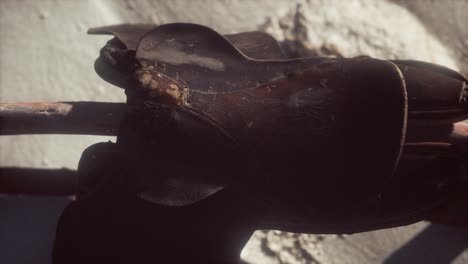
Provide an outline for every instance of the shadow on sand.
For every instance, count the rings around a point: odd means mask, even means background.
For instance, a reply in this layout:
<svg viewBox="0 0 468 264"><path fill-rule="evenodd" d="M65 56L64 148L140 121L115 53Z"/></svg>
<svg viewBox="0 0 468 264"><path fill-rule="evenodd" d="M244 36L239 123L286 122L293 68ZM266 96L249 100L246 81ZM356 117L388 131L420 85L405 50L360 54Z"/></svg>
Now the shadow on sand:
<svg viewBox="0 0 468 264"><path fill-rule="evenodd" d="M443 225L438 225L434 224L429 226L407 243L388 257L384 263L387 264L395 264L418 263L433 264L450 263L458 257L464 250L468 248L468 230L466 229L455 228Z"/></svg>

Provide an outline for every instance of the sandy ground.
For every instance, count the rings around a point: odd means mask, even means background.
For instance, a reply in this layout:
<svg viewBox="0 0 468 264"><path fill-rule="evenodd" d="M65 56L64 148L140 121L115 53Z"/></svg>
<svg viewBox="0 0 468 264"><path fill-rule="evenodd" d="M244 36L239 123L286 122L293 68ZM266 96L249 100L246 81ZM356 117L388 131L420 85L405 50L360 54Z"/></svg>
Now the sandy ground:
<svg viewBox="0 0 468 264"><path fill-rule="evenodd" d="M210 0L182 1L84 0L80 1L26 0L2 0L0 4L0 101L46 101L62 100L124 101L124 93L99 79L92 66L101 46L107 41L108 37L85 35L89 27L128 22L151 22L155 23L188 22L204 24L224 33L257 30L269 32L282 42L291 54L298 55L318 54L351 56L365 54L380 58L418 59L443 64L468 74L468 1L460 0L440 1L420 0L407 1L341 0L253 1L218 1ZM468 263L468 232L424 223L409 226L348 236L326 236L293 234L274 231L257 231L241 254L246 263L320 263L324 264L357 263ZM50 263L50 248L54 234L54 227L61 210L68 203L67 199L40 197L2 197L0 201L0 263ZM92 143L115 139L107 137L43 135L45 136L0 137L0 166L57 167L76 168L81 152Z"/></svg>

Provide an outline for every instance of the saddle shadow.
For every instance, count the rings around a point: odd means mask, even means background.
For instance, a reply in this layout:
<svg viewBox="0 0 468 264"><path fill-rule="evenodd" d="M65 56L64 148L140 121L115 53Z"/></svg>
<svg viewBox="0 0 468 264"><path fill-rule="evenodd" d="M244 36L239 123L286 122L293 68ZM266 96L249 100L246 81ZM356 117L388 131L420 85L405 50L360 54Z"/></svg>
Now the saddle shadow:
<svg viewBox="0 0 468 264"><path fill-rule="evenodd" d="M456 228L443 225L432 224L426 228L399 249L389 256L384 262L386 264L422 263L431 264L450 263L458 257L464 250L468 248L468 230L466 229Z"/></svg>

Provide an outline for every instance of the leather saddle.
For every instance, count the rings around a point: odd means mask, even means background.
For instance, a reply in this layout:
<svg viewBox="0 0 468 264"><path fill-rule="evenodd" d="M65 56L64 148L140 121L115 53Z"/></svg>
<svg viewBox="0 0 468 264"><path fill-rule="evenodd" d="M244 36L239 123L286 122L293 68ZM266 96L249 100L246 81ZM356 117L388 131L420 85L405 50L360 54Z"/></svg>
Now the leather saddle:
<svg viewBox="0 0 468 264"><path fill-rule="evenodd" d="M224 36L202 25L176 23L163 25L122 25L91 29L90 34L111 34L115 36L102 50L95 66L97 73L104 79L126 90L128 109L120 128L117 143L91 147L83 156L80 165L83 185L98 186L88 179L103 178L102 164L107 164L122 175L117 181L116 172L101 182L112 182L146 202L169 207L188 207L221 196L227 189L231 199L243 199L254 205L259 212L255 227L301 232L351 233L401 225L425 219L428 213L453 195L464 180L464 162L456 157L457 149L423 144L430 136L424 132L428 124L438 123L442 134L448 133L451 124L468 113L465 103L466 79L458 73L445 67L423 62L404 60L387 61L363 56L352 58L288 58L274 38L262 32L249 32ZM97 187L81 196L90 199L100 193ZM115 155L99 155L100 151L107 154L110 148ZM96 156L104 157L97 164Z"/></svg>

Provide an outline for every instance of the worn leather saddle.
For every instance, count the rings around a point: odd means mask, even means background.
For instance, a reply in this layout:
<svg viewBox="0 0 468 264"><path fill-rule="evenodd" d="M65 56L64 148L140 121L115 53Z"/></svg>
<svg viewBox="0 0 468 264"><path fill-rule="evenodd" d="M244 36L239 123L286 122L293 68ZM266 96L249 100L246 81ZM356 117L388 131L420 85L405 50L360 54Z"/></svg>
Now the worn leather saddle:
<svg viewBox="0 0 468 264"><path fill-rule="evenodd" d="M408 224L428 218L431 212L449 201L463 196L466 188L466 164L461 146L451 139L453 123L463 119L468 112L466 101L467 80L457 72L435 64L406 60L381 60L368 57L342 58L313 57L305 58L288 58L274 38L262 32L249 32L224 36L205 26L176 23L163 25L122 25L90 29L90 34L110 34L116 37L107 43L95 65L97 73L105 80L124 89L127 96L127 111L120 127L116 143L103 143L90 147L83 155L79 166L80 186L78 199L71 208L85 208L101 201L108 205L127 199L149 207L187 210L208 204L229 204L238 216L244 214L251 229L272 229L308 233L353 233Z"/></svg>

